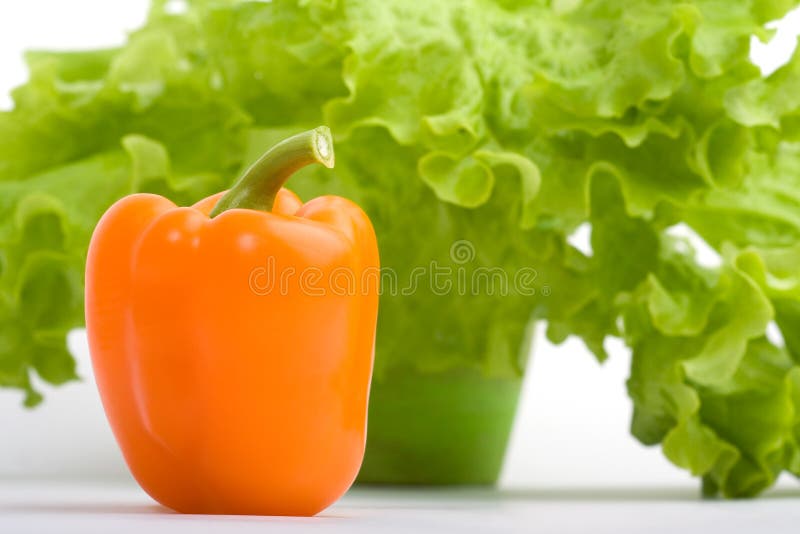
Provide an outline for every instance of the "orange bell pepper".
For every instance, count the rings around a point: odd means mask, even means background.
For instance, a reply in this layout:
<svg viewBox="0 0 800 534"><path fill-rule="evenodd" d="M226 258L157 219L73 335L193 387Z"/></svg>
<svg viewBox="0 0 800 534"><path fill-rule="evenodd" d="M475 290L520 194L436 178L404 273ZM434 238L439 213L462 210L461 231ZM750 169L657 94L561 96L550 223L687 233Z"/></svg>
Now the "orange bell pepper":
<svg viewBox="0 0 800 534"><path fill-rule="evenodd" d="M281 185L295 170L314 161L333 167L332 141L325 127L300 134L277 145L256 162L227 194L210 197L190 207L177 207L164 197L139 193L117 201L102 217L91 240L86 269L86 322L93 367L105 412L129 468L143 489L160 503L179 512L275 515L314 515L334 502L350 487L360 467L365 447L367 404L373 357L378 303L378 254L373 228L364 211L348 200L330 195L304 203ZM276 282L269 287L270 265Z"/></svg>

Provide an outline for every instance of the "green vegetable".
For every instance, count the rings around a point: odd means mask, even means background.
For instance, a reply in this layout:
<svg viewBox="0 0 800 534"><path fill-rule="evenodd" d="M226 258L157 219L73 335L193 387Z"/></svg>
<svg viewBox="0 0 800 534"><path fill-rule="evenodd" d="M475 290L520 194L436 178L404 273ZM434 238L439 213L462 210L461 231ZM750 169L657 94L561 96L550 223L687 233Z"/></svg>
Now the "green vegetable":
<svg viewBox="0 0 800 534"><path fill-rule="evenodd" d="M748 59L750 37L768 38L765 23L786 13L797 2L756 0L513 1L457 0L434 2L319 0L256 2L197 0L182 14L171 14L156 0L147 24L116 51L29 54L31 81L14 91L15 110L0 115L0 214L0 312L0 384L25 389L28 406L41 400L30 384L31 371L56 384L76 377L62 336L82 321L82 262L92 225L111 201L131 191L155 191L186 203L228 186L240 169L277 140L320 123L329 124L337 138L337 168L330 174L307 169L290 185L306 197L325 191L349 196L366 208L378 231L383 264L396 270L398 287L382 296L375 382L381 413L402 413L387 392L409 374L439 376L478 373L488 381L517 383L523 371L528 321L545 319L553 342L578 335L602 361L606 337L622 336L634 352L628 389L635 406L631 432L645 444L660 444L669 460L703 478L705 491L730 496L751 496L770 486L782 470L800 475L800 53L766 79ZM426 282L409 296L401 291L416 267L432 262L472 275L480 267L498 267L509 273L534 267L533 293L512 286L507 295L453 290L443 297ZM688 242L669 231L681 222L723 255L720 267L701 266ZM592 225L592 255L570 247L566 238L584 222ZM393 474L385 458L368 450L365 471ZM416 413L394 419L392 427L427 433ZM467 470L485 451L469 455L464 442L452 470ZM371 435L370 447L397 445L386 426ZM468 261L451 254L451 245L468 241ZM774 323L786 342L777 344L765 335ZM498 395L497 407L517 395Z"/></svg>

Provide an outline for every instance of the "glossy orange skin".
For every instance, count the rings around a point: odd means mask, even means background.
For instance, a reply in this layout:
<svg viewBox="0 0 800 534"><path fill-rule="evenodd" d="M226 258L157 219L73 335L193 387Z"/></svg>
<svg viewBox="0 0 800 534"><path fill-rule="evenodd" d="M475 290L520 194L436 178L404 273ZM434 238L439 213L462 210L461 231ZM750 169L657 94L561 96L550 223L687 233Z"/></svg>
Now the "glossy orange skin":
<svg viewBox="0 0 800 534"><path fill-rule="evenodd" d="M378 303L377 285L356 276L356 288L332 290L330 274L347 268L357 275L378 267L378 252L373 228L361 208L340 197L319 197L303 205L294 194L282 189L271 213L232 208L211 220L207 215L221 195L208 198L191 207L178 207L163 197L146 194L131 195L115 203L101 219L91 240L86 269L86 321L94 372L108 420L131 472L144 490L160 503L179 512L223 514L314 515L336 501L352 484L363 458ZM301 285L296 275L283 290L265 294L264 268L272 256L278 276L283 268L318 269L323 275L314 286ZM253 273L264 280L253 286Z"/></svg>

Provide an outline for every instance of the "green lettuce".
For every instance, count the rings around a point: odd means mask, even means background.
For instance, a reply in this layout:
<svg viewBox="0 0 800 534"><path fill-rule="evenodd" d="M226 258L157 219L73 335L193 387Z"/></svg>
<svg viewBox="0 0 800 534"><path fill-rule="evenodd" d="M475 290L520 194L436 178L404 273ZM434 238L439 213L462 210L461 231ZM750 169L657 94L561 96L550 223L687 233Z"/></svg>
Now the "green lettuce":
<svg viewBox="0 0 800 534"><path fill-rule="evenodd" d="M0 116L0 385L24 389L30 407L42 400L31 384L31 372L56 385L77 377L63 339L68 330L82 324L82 270L89 236L100 214L117 198L135 191L152 191L186 204L229 185L240 170L277 139L323 122L336 134L337 166L332 172L308 168L289 184L304 197L334 192L357 200L371 216L378 233L383 264L395 270L399 287L383 289L375 372L376 382L404 369L426 374L469 368L487 377L518 378L524 372L526 331L531 320L547 321L547 336L556 343L577 335L602 361L607 337L622 337L634 352L628 388L634 407L631 431L643 444L660 444L670 461L703 479L705 492L737 497L754 495L771 485L783 470L800 475L800 53L768 78L748 58L751 36L769 39L766 23L782 16L798 2L757 0L564 1L454 0L429 3L353 0L193 1L182 14L155 0L146 24L117 49L70 53L29 52L30 81L13 91L14 109ZM455 269L500 268L510 274L529 267L537 272L530 291L440 293L424 284L408 295L401 291L416 267L432 262ZM671 229L685 224L722 255L719 267L700 263L690 243ZM592 252L582 252L568 243L571 233L590 224ZM468 264L450 253L455 242L468 242Z"/></svg>

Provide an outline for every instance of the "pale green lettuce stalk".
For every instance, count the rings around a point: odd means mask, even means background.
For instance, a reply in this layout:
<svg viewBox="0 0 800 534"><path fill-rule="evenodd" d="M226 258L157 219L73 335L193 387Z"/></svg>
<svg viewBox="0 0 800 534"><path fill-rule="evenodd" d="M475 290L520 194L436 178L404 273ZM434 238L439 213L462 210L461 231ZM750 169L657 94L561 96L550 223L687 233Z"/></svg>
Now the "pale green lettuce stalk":
<svg viewBox="0 0 800 534"><path fill-rule="evenodd" d="M336 134L337 166L333 172L308 169L288 185L306 197L323 193L347 194L368 210L378 232L383 264L397 270L400 280L432 260L454 267L449 248L455 240L469 240L476 254L469 267L536 268L535 294L439 296L425 286L412 295L383 295L375 380L377 390L400 374L472 373L489 380L517 382L524 369L525 333L531 319L546 320L551 341L578 335L602 361L607 337L622 337L634 352L628 389L635 406L631 432L645 444L661 444L669 460L703 478L705 490L730 496L751 496L770 486L782 470L800 474L800 238L800 56L766 79L748 59L750 36L768 37L764 24L781 16L797 2L757 0L496 2L472 0L430 2L330 0L256 2L192 1L186 14L170 15L155 1L149 21L118 50L29 54L31 81L14 91L15 109L0 118L0 384L25 390L28 406L41 400L29 383L32 371L54 384L75 378L74 365L64 346L65 331L82 323L82 265L90 232L101 212L115 199L132 191L155 191L184 204L229 185L239 170L275 140L324 122ZM699 265L688 243L667 231L682 221L723 255L718 269ZM581 253L566 242L571 232L585 222L592 226L592 254ZM771 343L765 333L774 320L786 345Z"/></svg>

